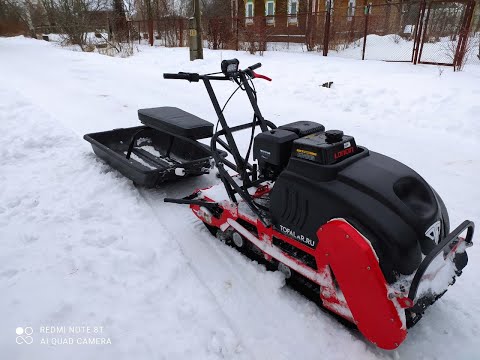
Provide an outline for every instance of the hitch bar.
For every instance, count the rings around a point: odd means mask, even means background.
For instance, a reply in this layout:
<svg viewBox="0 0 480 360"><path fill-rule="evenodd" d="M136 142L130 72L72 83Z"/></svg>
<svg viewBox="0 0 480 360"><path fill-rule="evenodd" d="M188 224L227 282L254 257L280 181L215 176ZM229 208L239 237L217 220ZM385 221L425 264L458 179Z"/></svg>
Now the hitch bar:
<svg viewBox="0 0 480 360"><path fill-rule="evenodd" d="M221 217L223 210L216 202L208 202L203 200L199 200L195 199L197 193L188 196L180 199L170 198L164 198L164 202L169 203L181 204L194 205L202 206L209 210L217 219Z"/></svg>

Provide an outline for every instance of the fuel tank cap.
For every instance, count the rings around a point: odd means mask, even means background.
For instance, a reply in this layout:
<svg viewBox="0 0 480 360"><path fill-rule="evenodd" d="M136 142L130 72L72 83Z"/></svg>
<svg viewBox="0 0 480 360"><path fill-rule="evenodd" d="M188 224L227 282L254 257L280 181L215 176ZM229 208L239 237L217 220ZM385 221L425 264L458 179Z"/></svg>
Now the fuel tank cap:
<svg viewBox="0 0 480 360"><path fill-rule="evenodd" d="M329 130L325 132L325 134L327 143L333 143L337 142L342 141L344 133L340 130Z"/></svg>

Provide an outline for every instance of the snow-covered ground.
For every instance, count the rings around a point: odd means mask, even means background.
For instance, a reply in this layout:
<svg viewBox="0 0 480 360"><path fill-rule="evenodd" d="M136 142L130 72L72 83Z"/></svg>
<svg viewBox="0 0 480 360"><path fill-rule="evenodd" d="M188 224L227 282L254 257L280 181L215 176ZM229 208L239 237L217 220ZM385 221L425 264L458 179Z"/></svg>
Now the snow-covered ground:
<svg viewBox="0 0 480 360"><path fill-rule="evenodd" d="M82 137L84 133L138 125L136 109L164 105L177 106L215 122L214 113L202 84L164 80L161 73L182 71L216 72L222 59L238 57L244 66L262 61L261 71L275 79L272 83L257 81L261 108L265 116L279 125L301 119L319 121L329 128L338 128L356 137L358 143L393 157L416 169L442 196L449 210L453 227L466 218L479 222L480 128L480 66L469 66L459 73L430 66L351 60L306 53L266 52L264 58L234 51L205 51L205 61L188 62L188 49L140 48L141 52L127 59L64 50L50 43L22 38L0 38L0 358L17 360L110 359L447 359L471 359L479 357L480 286L476 275L480 269L480 245L469 249L470 262L461 278L409 333L407 340L396 351L388 352L376 348L286 287L280 273L271 273L212 238L186 207L163 203L163 197L187 195L196 187L204 187L219 180L212 175L171 184L156 190L141 190L97 159ZM235 97L225 112L232 124L250 121L250 111L242 95ZM40 334L41 326L78 326L103 327L99 334ZM112 343L103 345L51 344L64 338L105 338ZM17 344L16 327L32 327L34 344ZM222 103L234 87L227 82L215 85ZM239 139L243 153L247 149L249 133ZM320 86L326 81L335 82L331 90ZM39 343L48 338L50 345Z"/></svg>
<svg viewBox="0 0 480 360"><path fill-rule="evenodd" d="M365 59L370 60L399 61L411 62L414 45L414 40L406 40L399 36L391 34L382 36L372 34L367 36L365 52ZM425 42L423 45L421 55L419 59L423 62L430 62L452 64L457 46L458 42L458 37L454 42L448 37L443 37L432 42ZM328 56L337 56L347 58L358 59L362 59L363 38L350 44L347 48L336 51L329 51ZM479 54L480 34L476 34L468 39L467 48L464 63L472 65L480 65L480 59L476 56Z"/></svg>
<svg viewBox="0 0 480 360"><path fill-rule="evenodd" d="M376 60L398 62L411 62L414 45L414 40L407 40L396 34L389 34L381 36L374 34L369 34L366 39L365 56L365 60ZM431 42L424 43L419 61L449 64L453 64L453 59L458 43L458 37L454 42L448 37L443 37ZM364 39L362 37L351 43L338 45L337 51L330 49L328 53L328 57L339 57L353 59L362 59L363 45ZM468 40L466 48L465 61L466 64L480 66L480 60L479 56L480 46L480 33L475 33ZM305 43L281 42L267 42L267 51L294 52L308 52ZM105 43L108 34L102 34L104 39L95 37L95 33L87 33L88 43L95 45ZM65 43L65 36L58 34L47 34L51 42L61 43ZM148 40L142 39L140 42L134 41L133 46L134 51L139 45L149 45ZM154 39L154 46L163 46L165 43L165 39ZM70 49L81 51L79 46L69 46ZM208 41L204 40L204 46L208 48ZM106 51L101 49L94 50L101 53ZM245 45L239 48L247 49L249 45ZM316 51L322 52L322 48L317 48ZM126 57L124 54L120 57Z"/></svg>

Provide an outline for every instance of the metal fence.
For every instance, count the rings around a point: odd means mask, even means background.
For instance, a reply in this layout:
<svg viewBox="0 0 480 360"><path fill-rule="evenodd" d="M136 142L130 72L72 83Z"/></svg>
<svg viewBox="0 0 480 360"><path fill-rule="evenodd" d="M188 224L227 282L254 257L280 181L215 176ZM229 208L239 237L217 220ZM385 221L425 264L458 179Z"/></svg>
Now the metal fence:
<svg viewBox="0 0 480 360"><path fill-rule="evenodd" d="M291 15L279 14L272 16L203 18L204 37L208 47L214 49L231 49L258 52L275 49L296 48L304 50L321 52L325 55L365 59L460 66L463 62L480 62L477 51L480 44L480 12L475 10L475 0L440 1L436 0L416 0L352 7L335 7L328 1L326 11ZM130 23L141 37L145 39L149 23L153 36L164 46L186 46L188 42L188 19L170 18L152 21L138 21Z"/></svg>
<svg viewBox="0 0 480 360"><path fill-rule="evenodd" d="M475 35L470 32L474 11L475 3L472 1L463 1L449 2L443 1L439 2L422 3L421 13L415 40L417 45L414 54L413 59L414 63L452 65L457 68L462 66L465 62L469 60L470 45L475 39Z"/></svg>
<svg viewBox="0 0 480 360"><path fill-rule="evenodd" d="M466 55L467 57L467 62L471 63L475 63L480 65L480 9L477 9L477 13L473 17L472 21L472 25L468 39L469 39L469 45L468 43Z"/></svg>
<svg viewBox="0 0 480 360"><path fill-rule="evenodd" d="M329 0L325 11L292 15L280 14L273 16L235 17L204 17L202 20L205 45L212 49L223 49L246 50L252 53L278 49L285 49L320 52L325 56L336 56L363 59L448 65L459 67L466 62L480 63L480 9L475 9L475 0L457 0L453 1L423 0L393 2L345 8L332 6L333 1ZM130 41L146 41L168 47L188 46L189 34L188 19L179 17L166 17L153 20L137 20L128 22L128 33ZM104 24L103 28L110 27Z"/></svg>

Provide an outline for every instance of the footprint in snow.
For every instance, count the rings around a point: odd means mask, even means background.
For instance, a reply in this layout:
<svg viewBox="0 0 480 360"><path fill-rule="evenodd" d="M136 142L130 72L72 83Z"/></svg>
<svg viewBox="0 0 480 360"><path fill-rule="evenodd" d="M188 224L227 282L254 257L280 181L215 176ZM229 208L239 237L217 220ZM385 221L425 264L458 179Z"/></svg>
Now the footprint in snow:
<svg viewBox="0 0 480 360"><path fill-rule="evenodd" d="M9 279L15 276L18 272L19 271L14 269L10 269L5 271L1 273L0 272L0 277L3 278Z"/></svg>
<svg viewBox="0 0 480 360"><path fill-rule="evenodd" d="M177 307L177 312L179 316L180 319L184 320L188 320L193 318L197 312L197 310L190 304L186 302L181 302Z"/></svg>
<svg viewBox="0 0 480 360"><path fill-rule="evenodd" d="M157 256L155 251L151 250L146 250L142 251L139 251L136 255L135 262L138 266L142 268L146 268L156 264L157 262Z"/></svg>
<svg viewBox="0 0 480 360"><path fill-rule="evenodd" d="M37 241L38 241L39 238L38 235L32 234L25 234L22 236L22 240L26 245L31 244Z"/></svg>
<svg viewBox="0 0 480 360"><path fill-rule="evenodd" d="M236 340L234 335L230 331L227 335L227 332L222 330L213 331L211 338L207 347L210 352L218 354L223 357L227 358L231 357L233 353L240 353L242 350L241 345Z"/></svg>
<svg viewBox="0 0 480 360"><path fill-rule="evenodd" d="M15 199L9 202L7 205L8 208L13 209L17 207L21 203L21 199L17 199L19 198Z"/></svg>
<svg viewBox="0 0 480 360"><path fill-rule="evenodd" d="M59 306L58 310L53 312L50 316L49 318L52 320L62 320L68 317L73 312L73 308L72 304L68 303L64 303Z"/></svg>
<svg viewBox="0 0 480 360"><path fill-rule="evenodd" d="M118 237L114 235L100 236L93 236L86 234L88 235L83 236L83 241L89 245L100 248L104 248L109 246L115 243L118 239Z"/></svg>

